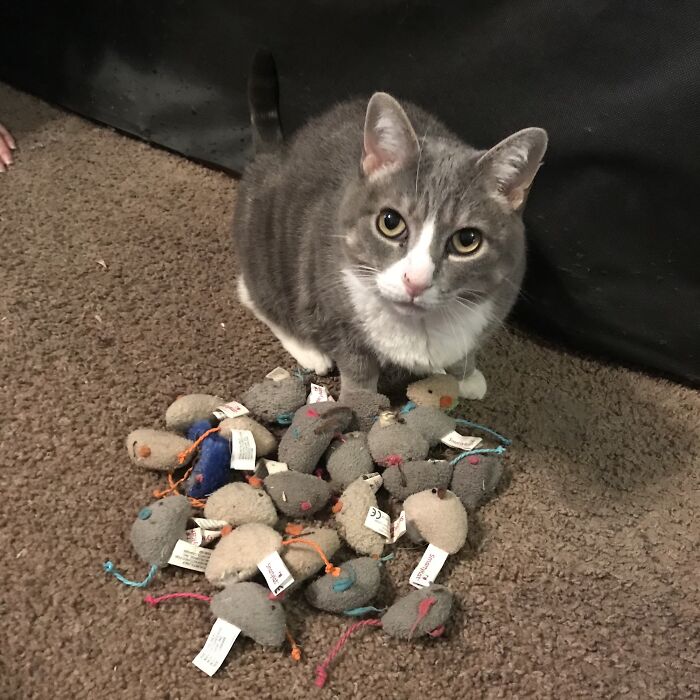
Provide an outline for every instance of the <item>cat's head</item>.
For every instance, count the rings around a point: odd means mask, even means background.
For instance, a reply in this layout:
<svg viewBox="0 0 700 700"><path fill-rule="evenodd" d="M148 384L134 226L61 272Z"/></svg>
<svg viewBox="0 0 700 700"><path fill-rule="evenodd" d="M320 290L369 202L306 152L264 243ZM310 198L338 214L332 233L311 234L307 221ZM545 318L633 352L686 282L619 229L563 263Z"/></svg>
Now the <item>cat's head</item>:
<svg viewBox="0 0 700 700"><path fill-rule="evenodd" d="M358 177L347 189L339 214L342 233L345 274L372 292L378 292L390 308L401 314L424 314L451 304L474 305L491 298L509 284L513 298L521 281L525 254L524 229L521 216L527 195L548 144L545 130L530 127L514 134L487 151L477 151L451 136L443 127L423 113L415 112L414 125L398 102L385 93L377 93L368 102Z"/></svg>

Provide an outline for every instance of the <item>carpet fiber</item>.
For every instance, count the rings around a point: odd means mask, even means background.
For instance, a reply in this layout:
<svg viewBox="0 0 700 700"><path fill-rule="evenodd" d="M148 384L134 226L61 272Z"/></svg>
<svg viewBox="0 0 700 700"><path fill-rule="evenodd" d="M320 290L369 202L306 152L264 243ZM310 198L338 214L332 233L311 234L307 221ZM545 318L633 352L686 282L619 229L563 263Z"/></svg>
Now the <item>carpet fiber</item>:
<svg viewBox="0 0 700 700"><path fill-rule="evenodd" d="M698 541L700 530L700 399L697 393L663 381L567 355L506 330L495 339L480 362L491 388L485 401L471 405L469 416L512 437L509 483L472 523L468 547L449 560L439 579L455 592L459 608L445 638L403 645L372 629L355 637L333 667L326 691L315 691L312 671L348 622L298 606L290 617L306 660L295 665L284 651L266 651L247 640L237 642L222 670L210 680L190 663L204 642L213 621L205 604L181 600L154 610L142 604L143 592L127 589L102 573L102 562L109 558L134 579L146 574L127 542L130 523L160 479L129 465L122 441L134 426L159 426L168 403L183 392L206 391L233 398L276 365L293 365L269 333L236 303L229 237L237 183L227 177L70 116L8 88L0 87L0 117L14 132L20 144L16 165L0 181L0 378L3 547L0 560L5 582L1 602L3 651L0 657L0 698L255 698L333 697L416 698L691 698L700 694L700 611ZM404 544L389 567L383 602L409 590L408 577L421 552ZM211 590L197 574L171 568L160 573L149 591Z"/></svg>

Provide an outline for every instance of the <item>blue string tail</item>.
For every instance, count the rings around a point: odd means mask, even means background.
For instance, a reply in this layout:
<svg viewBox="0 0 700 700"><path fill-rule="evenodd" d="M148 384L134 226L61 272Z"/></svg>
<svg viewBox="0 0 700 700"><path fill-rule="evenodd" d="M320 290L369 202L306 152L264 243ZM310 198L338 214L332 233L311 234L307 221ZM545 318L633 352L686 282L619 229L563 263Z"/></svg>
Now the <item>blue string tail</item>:
<svg viewBox="0 0 700 700"><path fill-rule="evenodd" d="M294 369L293 373L296 378L301 381L305 380L306 376L313 374L313 370L311 370L298 367Z"/></svg>
<svg viewBox="0 0 700 700"><path fill-rule="evenodd" d="M417 407L414 401L409 401L401 408L400 413L402 414L406 414L413 410Z"/></svg>
<svg viewBox="0 0 700 700"><path fill-rule="evenodd" d="M460 419L456 419L457 424L478 429L492 436L501 442L503 445L508 446L512 444L511 440L491 429L480 424L464 419L458 418Z"/></svg>
<svg viewBox="0 0 700 700"><path fill-rule="evenodd" d="M495 454L500 455L506 453L506 448L502 446L499 446L495 448L488 448L476 449L463 452L449 462L453 466L454 466L466 457L473 455L484 455Z"/></svg>
<svg viewBox="0 0 700 700"><path fill-rule="evenodd" d="M345 570L348 575L333 582L332 588L334 592L338 593L346 591L353 586L356 581L356 574L354 569L351 564L345 563Z"/></svg>
<svg viewBox="0 0 700 700"><path fill-rule="evenodd" d="M283 426L287 426L291 424L293 419L293 413L289 412L282 413L276 416L276 421L278 424Z"/></svg>
<svg viewBox="0 0 700 700"><path fill-rule="evenodd" d="M343 614L348 616L355 617L360 617L367 614L376 612L377 613L381 613L385 610L370 606L366 606L364 607L360 607L343 611Z"/></svg>
<svg viewBox="0 0 700 700"><path fill-rule="evenodd" d="M106 573L111 574L119 581L123 584L131 587L140 588L144 588L148 586L153 579L158 569L156 564L151 565L149 572L143 580L139 582L128 579L118 572L115 567L112 561L106 561L103 565L103 569Z"/></svg>

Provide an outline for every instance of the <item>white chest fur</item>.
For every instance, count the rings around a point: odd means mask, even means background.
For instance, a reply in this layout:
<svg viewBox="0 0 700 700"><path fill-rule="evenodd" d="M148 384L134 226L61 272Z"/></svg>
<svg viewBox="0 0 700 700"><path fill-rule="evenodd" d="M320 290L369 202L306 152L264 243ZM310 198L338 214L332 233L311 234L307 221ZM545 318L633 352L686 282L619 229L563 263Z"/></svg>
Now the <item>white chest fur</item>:
<svg viewBox="0 0 700 700"><path fill-rule="evenodd" d="M403 314L396 310L372 288L346 270L345 279L359 322L362 326L369 342L381 360L418 372L429 372L440 371L463 361L476 346L491 317L493 302L487 301L470 308L455 304L448 310L439 309L425 314L415 315Z"/></svg>

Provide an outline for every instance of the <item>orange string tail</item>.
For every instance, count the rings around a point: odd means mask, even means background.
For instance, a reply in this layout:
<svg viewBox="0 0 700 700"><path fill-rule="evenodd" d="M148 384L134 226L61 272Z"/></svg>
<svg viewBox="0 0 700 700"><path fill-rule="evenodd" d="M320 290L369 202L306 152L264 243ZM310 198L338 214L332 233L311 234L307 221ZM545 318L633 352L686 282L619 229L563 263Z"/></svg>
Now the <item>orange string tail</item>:
<svg viewBox="0 0 700 700"><path fill-rule="evenodd" d="M209 435L217 432L221 429L217 426L206 431L185 450L178 454L178 462L181 466L186 463L189 457ZM152 491L155 498L162 498L177 491L178 486L184 482L190 475L192 471L191 466L180 479L175 482L170 472L168 475L168 488L161 491L157 490ZM195 507L203 507L203 502L196 499L190 503Z"/></svg>
<svg viewBox="0 0 700 700"><path fill-rule="evenodd" d="M302 544L309 546L315 549L325 564L325 571L333 576L339 576L341 572L340 568L333 565L326 556L321 547L314 541L298 537L294 537L283 542L283 545Z"/></svg>
<svg viewBox="0 0 700 700"><path fill-rule="evenodd" d="M177 493L178 486L186 480L190 475L192 471L192 467L190 467L180 479L175 482L171 474L168 474L168 488L161 491L157 490L152 491L155 498L162 498L173 493Z"/></svg>
<svg viewBox="0 0 700 700"><path fill-rule="evenodd" d="M205 432L198 438L186 449L179 453L178 458L178 463L181 465L185 464L191 453L195 451L204 440L209 436L219 431L221 429L217 426L210 429Z"/></svg>
<svg viewBox="0 0 700 700"><path fill-rule="evenodd" d="M292 636L288 628L286 628L285 631L287 639L291 647L291 652L290 657L295 661L300 661L302 657L302 653L300 648Z"/></svg>

